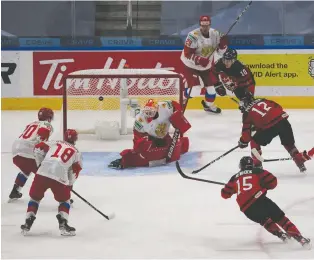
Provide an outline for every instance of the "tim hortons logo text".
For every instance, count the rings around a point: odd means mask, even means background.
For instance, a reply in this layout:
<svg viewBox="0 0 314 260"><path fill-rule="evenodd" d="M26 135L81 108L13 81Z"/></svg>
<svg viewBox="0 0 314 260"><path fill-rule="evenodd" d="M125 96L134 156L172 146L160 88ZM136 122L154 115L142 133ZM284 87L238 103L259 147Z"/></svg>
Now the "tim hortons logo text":
<svg viewBox="0 0 314 260"><path fill-rule="evenodd" d="M56 90L63 88L63 80L65 76L69 73L74 71L67 71L69 64L75 64L75 59L70 58L68 59L59 59L43 60L39 61L40 65L50 66L49 70L41 87L42 89L47 90L52 87ZM142 78L133 78L127 80L127 88L146 89L144 88L152 89L156 88L163 89L175 88L179 88L179 84L174 84L179 80L175 78L152 78L148 79ZM121 79L115 78L111 79L108 78L104 79L98 79L95 81L95 79L69 79L68 87L76 89L82 89L86 90L92 88L98 89L99 90L103 88L108 88L112 90L119 90L119 83ZM112 68L113 58L108 57L102 69L108 69ZM158 69L162 68L163 70L173 71L175 67L163 68L162 67L162 63L158 62L153 69ZM127 64L127 60L121 59L117 68L115 69L124 69L126 64ZM96 83L92 84L91 85L91 81L93 81ZM83 68L86 69L91 69L89 68Z"/></svg>

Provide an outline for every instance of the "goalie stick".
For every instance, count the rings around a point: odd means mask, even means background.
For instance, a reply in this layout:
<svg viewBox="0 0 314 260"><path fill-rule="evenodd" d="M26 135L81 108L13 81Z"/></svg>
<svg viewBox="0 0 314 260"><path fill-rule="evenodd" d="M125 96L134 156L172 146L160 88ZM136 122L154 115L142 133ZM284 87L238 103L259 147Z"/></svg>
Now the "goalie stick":
<svg viewBox="0 0 314 260"><path fill-rule="evenodd" d="M105 214L99 210L95 207L89 202L84 198L72 189L72 192L78 197L82 200L88 205L96 211L101 215L108 220L110 220L114 218L116 216L114 215L116 214L112 213L108 215Z"/></svg>
<svg viewBox="0 0 314 260"><path fill-rule="evenodd" d="M178 161L177 160L176 165L177 170L179 173L183 178L197 181L210 183L213 184L221 185L225 185L225 183L213 181L199 178L191 177L185 174L182 170L180 166Z"/></svg>
<svg viewBox="0 0 314 260"><path fill-rule="evenodd" d="M176 144L178 140L180 133L178 129L175 129L175 130L169 150L167 154L166 160L167 162L170 161L171 158ZM229 29L225 35L228 35L233 28L239 21L240 19L247 10L248 10L252 3L252 1L251 0L248 4L238 16L235 21L229 28ZM188 94L188 98L187 98L183 108L183 113L184 113L188 103L189 97L191 93L192 88L191 87ZM213 55L216 50L216 48L211 54L209 57L209 58Z"/></svg>

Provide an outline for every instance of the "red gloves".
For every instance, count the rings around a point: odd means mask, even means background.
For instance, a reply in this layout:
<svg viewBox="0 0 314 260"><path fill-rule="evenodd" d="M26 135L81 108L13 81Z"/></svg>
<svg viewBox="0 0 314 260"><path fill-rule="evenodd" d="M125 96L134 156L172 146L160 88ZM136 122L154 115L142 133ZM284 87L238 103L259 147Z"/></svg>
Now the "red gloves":
<svg viewBox="0 0 314 260"><path fill-rule="evenodd" d="M218 44L219 49L225 49L227 47L228 41L227 37L228 36L224 35L220 38L219 46Z"/></svg>
<svg viewBox="0 0 314 260"><path fill-rule="evenodd" d="M207 67L209 63L209 59L208 58L200 57L202 56L193 55L192 58L193 61L194 59L195 65L199 65L203 67Z"/></svg>

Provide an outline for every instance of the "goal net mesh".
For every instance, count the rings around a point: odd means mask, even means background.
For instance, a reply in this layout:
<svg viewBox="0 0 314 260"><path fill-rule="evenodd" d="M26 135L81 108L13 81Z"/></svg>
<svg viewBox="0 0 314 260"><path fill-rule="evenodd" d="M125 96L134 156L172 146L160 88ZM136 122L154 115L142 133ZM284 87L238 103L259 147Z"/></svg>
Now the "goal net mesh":
<svg viewBox="0 0 314 260"><path fill-rule="evenodd" d="M151 98L157 101L174 100L181 102L181 88L182 83L180 75L170 71L141 69L134 70L128 69L126 70L92 70L78 71L67 76L64 83L66 85L63 97L63 131L66 128L72 128L82 130L91 129L96 121L102 120L113 121L120 121L121 116L121 99L136 100L140 108ZM128 127L132 128L135 119L129 115L129 111L122 113L126 113Z"/></svg>

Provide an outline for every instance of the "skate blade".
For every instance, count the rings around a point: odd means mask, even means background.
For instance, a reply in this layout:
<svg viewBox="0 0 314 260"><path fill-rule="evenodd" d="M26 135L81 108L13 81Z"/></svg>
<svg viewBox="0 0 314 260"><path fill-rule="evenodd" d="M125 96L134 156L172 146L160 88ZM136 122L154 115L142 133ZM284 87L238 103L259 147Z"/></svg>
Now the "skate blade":
<svg viewBox="0 0 314 260"><path fill-rule="evenodd" d="M24 236L27 236L28 232L30 231L28 230L21 230L21 234Z"/></svg>
<svg viewBox="0 0 314 260"><path fill-rule="evenodd" d="M60 230L61 235L64 236L75 236L76 235L75 231L72 231Z"/></svg>
<svg viewBox="0 0 314 260"><path fill-rule="evenodd" d="M307 244L303 244L302 247L307 250L311 250L312 246L312 244L310 243L305 243Z"/></svg>
<svg viewBox="0 0 314 260"><path fill-rule="evenodd" d="M9 198L8 203L11 203L18 200L20 198Z"/></svg>

